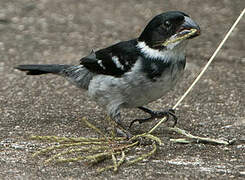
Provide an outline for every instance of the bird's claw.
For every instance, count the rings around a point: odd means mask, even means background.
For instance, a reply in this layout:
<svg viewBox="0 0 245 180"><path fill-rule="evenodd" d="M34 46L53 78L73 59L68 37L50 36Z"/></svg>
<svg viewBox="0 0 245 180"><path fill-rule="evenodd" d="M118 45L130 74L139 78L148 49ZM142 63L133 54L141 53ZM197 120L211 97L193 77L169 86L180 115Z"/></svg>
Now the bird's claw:
<svg viewBox="0 0 245 180"><path fill-rule="evenodd" d="M147 121L149 121L153 118L149 117L151 118L141 119L136 119L132 121L131 122L129 128L131 128L131 127L135 122L139 122L139 124L141 124Z"/></svg>
<svg viewBox="0 0 245 180"><path fill-rule="evenodd" d="M169 116L172 116L174 121L173 127L175 127L177 123L178 119L176 115L175 114L175 110L173 109L169 109L167 113L168 114L167 121L169 118Z"/></svg>
<svg viewBox="0 0 245 180"><path fill-rule="evenodd" d="M120 128L116 128L116 134L121 137L126 137L124 138L129 139L133 137L131 133L128 131L124 129Z"/></svg>
<svg viewBox="0 0 245 180"><path fill-rule="evenodd" d="M138 145L141 146L141 145L144 146L152 145L153 143L154 142L150 139L148 139L144 137L138 137L134 139L133 138L132 142L138 142Z"/></svg>
<svg viewBox="0 0 245 180"><path fill-rule="evenodd" d="M156 118L161 118L166 117L166 121L168 121L170 116L172 116L174 121L174 122L173 126L174 128L177 123L178 118L177 117L175 114L175 110L174 109L170 109L166 111L151 111L151 116L150 118L142 119L136 119L131 122L129 128L131 128L131 127L135 122L139 122L139 124L141 124L145 122L150 121Z"/></svg>

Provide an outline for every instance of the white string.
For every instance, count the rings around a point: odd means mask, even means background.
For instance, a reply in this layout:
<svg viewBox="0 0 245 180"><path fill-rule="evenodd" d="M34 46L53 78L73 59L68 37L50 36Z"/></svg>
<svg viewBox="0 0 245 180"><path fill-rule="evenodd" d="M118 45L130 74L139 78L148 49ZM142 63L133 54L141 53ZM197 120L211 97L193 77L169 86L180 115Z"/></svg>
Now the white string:
<svg viewBox="0 0 245 180"><path fill-rule="evenodd" d="M235 22L220 44L219 45L215 52L214 52L212 56L209 60L208 62L203 69L196 79L194 81L192 84L179 100L175 105L173 108L173 109L177 109L176 108L183 100L193 88L203 75L215 57L220 50L223 45L226 41L234 29L241 19L245 12L245 8L244 8L240 15Z"/></svg>
<svg viewBox="0 0 245 180"><path fill-rule="evenodd" d="M183 95L178 101L173 108L174 109L176 109L183 100L189 93L200 79L203 75L213 60L224 44L232 32L239 22L243 16L245 12L245 7L239 16L230 29L213 54L198 76L187 90ZM166 118L163 118L149 131L149 133L153 132L160 124L166 120Z"/></svg>

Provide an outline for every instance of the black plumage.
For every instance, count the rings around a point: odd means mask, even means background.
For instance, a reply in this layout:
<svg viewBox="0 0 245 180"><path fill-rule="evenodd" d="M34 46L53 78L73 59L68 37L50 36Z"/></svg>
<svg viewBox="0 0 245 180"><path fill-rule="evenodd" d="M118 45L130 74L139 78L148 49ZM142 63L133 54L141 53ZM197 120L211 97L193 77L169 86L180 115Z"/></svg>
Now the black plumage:
<svg viewBox="0 0 245 180"><path fill-rule="evenodd" d="M85 57L80 60L80 64L82 65L91 71L97 73L97 74L112 75L118 77L119 77L130 70L140 55L138 50L136 47L137 43L137 39L133 39L134 40L120 42L104 49L99 50L95 52L92 51L91 54ZM117 66L113 60L113 56L114 57L118 58L118 61L121 65L121 67L117 67Z"/></svg>

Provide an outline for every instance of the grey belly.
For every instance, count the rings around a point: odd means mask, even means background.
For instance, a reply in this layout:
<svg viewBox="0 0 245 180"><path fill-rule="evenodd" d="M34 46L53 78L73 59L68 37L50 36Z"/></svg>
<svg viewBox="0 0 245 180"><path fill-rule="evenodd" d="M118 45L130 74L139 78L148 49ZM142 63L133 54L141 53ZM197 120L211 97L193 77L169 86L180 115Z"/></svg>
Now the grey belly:
<svg viewBox="0 0 245 180"><path fill-rule="evenodd" d="M126 100L122 106L123 107L128 108L132 108L136 107L143 106L156 100L166 95L166 93L170 91L175 86L176 82L176 80L172 81L172 78L169 76L165 76L160 78L155 82L147 79L146 79L138 84L138 87L133 87L129 88L132 90L126 92Z"/></svg>
<svg viewBox="0 0 245 180"><path fill-rule="evenodd" d="M160 98L165 95L168 91L172 89L183 72L177 71L172 71L172 73L166 72L154 82L147 78L144 74L140 73L134 74L133 77L130 73L120 78L113 77L104 75L98 75L94 77L89 86L89 93L90 97L103 106L119 106L125 108L132 108L142 106L147 104Z"/></svg>

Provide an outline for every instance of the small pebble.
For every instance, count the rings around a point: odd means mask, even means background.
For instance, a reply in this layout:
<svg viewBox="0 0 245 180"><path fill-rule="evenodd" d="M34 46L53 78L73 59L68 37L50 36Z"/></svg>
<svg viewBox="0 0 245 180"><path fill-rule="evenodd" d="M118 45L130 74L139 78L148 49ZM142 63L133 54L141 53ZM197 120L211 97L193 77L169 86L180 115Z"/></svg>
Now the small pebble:
<svg viewBox="0 0 245 180"><path fill-rule="evenodd" d="M11 47L8 51L8 52L10 55L14 55L16 51L12 48Z"/></svg>
<svg viewBox="0 0 245 180"><path fill-rule="evenodd" d="M240 173L239 171L240 175L245 176L245 171L241 171Z"/></svg>

